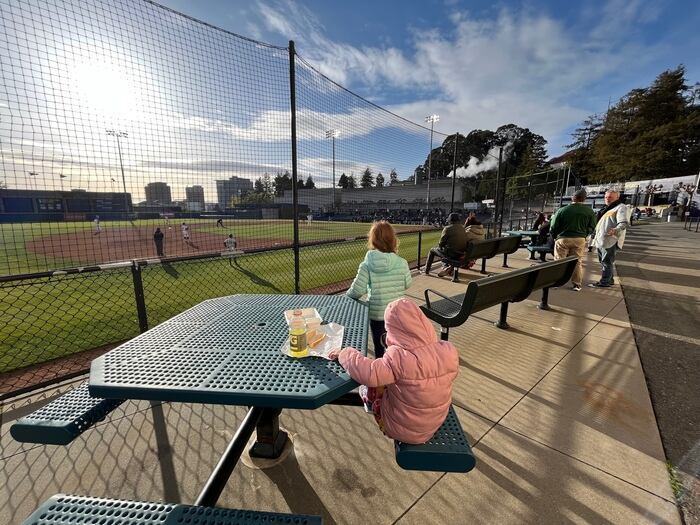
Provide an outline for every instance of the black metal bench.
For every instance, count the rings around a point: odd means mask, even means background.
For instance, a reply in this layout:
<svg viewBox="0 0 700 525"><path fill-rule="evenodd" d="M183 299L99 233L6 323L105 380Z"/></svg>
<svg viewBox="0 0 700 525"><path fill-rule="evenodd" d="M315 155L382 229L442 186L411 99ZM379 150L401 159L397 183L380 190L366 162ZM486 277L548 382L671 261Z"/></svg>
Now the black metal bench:
<svg viewBox="0 0 700 525"><path fill-rule="evenodd" d="M431 439L426 443L418 445L407 444L395 441L395 456L398 465L404 469L409 470L448 472L468 472L474 468L476 462L467 438L462 429L454 409L450 407L446 420Z"/></svg>
<svg viewBox="0 0 700 525"><path fill-rule="evenodd" d="M470 282L463 297L459 301L431 289L425 290L426 304L420 307L426 316L441 325L441 339L448 340L449 328L459 326L465 322L471 314L484 310L497 304L501 305L500 316L496 326L503 329L508 328L507 317L509 303L524 301L534 291L543 290L542 297L539 308L548 309L548 288L561 286L570 280L578 259L574 255L567 258L484 278ZM430 293L438 296L442 299L434 303L430 301Z"/></svg>
<svg viewBox="0 0 700 525"><path fill-rule="evenodd" d="M453 274L452 281L456 283L459 279L459 269L466 261L482 259L481 272L479 273L486 274L486 260L501 254L504 256L503 263L503 268L508 268L507 261L508 255L515 253L520 246L522 236L505 236L496 238L479 241L473 241L467 244L464 254L457 259L451 258L442 258L443 261L453 267ZM425 273L428 274L428 266L427 264Z"/></svg>
<svg viewBox="0 0 700 525"><path fill-rule="evenodd" d="M71 442L93 425L105 418L105 416L122 404L124 400L103 399L90 396L87 381L75 389L68 392L29 415L19 419L10 428L11 435L16 441L42 444L65 445Z"/></svg>
<svg viewBox="0 0 700 525"><path fill-rule="evenodd" d="M209 525L322 525L322 518L318 516L284 514L280 513L230 509L150 502L108 499L58 494L50 498L24 521L22 525L48 525L82 523L118 525L165 525L186 524Z"/></svg>
<svg viewBox="0 0 700 525"><path fill-rule="evenodd" d="M546 254L553 254L554 252L553 247L549 245L527 245L526 248L531 254L540 254L540 260L544 262L546 261Z"/></svg>

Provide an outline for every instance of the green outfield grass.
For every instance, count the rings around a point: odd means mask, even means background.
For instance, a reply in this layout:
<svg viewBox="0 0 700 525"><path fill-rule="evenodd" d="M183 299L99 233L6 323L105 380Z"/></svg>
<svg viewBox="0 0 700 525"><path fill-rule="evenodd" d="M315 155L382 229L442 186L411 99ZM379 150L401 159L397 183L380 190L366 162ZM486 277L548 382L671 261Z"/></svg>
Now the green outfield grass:
<svg viewBox="0 0 700 525"><path fill-rule="evenodd" d="M32 252L26 249L27 242L55 236L83 232L92 232L93 224L87 220L79 222L57 222L0 224L0 275L8 275L37 272L55 269L108 262L65 257L53 256ZM222 235L222 239L231 232L240 240L250 239L268 240L280 243L291 243L293 239L293 222L289 220L240 220L228 219L224 220L224 228L216 227L216 219L184 219L191 227L194 240L198 232L203 232ZM314 221L308 226L305 221L300 221L299 237L301 242L309 242L360 236L366 235L370 227L369 223ZM101 226L104 231L112 229L141 230L150 238L150 232L157 227L165 228L167 223L162 219L147 219L131 221L102 221ZM421 227L416 225L393 225L397 231L415 231ZM171 219L169 225L177 229L183 219Z"/></svg>
<svg viewBox="0 0 700 525"><path fill-rule="evenodd" d="M137 335L138 327L131 272L127 268L90 274L5 284L0 287L0 373L125 340ZM143 269L142 277L150 327L206 299L239 293L294 293L293 254L291 249L241 256L231 261L221 258L150 266ZM300 255L301 289L309 290L351 279L366 251L366 244L363 240L301 249ZM409 261L416 261L418 234L401 235L400 254ZM427 232L423 235L422 256L437 242L439 232ZM359 236L365 234L369 225L350 223Z"/></svg>

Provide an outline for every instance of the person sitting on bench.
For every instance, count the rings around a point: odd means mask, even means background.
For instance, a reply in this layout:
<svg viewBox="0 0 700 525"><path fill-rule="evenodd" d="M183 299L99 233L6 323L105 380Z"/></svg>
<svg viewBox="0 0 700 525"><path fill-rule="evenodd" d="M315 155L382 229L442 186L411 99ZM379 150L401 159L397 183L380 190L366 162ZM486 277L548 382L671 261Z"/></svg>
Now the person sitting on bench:
<svg viewBox="0 0 700 525"><path fill-rule="evenodd" d="M434 326L413 301L406 299L399 299L388 304L384 315L387 348L382 358L372 359L364 356L355 348L347 347L342 350L333 350L328 357L338 361L352 379L361 384L359 392L363 402L371 404L371 410L381 431L388 437L409 444L421 444L430 440L443 423L451 406L452 396L452 385L459 373L459 353L451 342L438 340Z"/></svg>
<svg viewBox="0 0 700 525"><path fill-rule="evenodd" d="M480 241L485 239L485 232L482 224L478 220L474 214L470 214L464 224L468 244L474 241ZM465 261L462 265L463 268L471 268L474 264L474 259L469 261ZM465 249L466 251L466 244Z"/></svg>
<svg viewBox="0 0 700 525"><path fill-rule="evenodd" d="M460 223L461 219L459 213L451 213L448 218L449 224L443 230L438 246L431 249L426 263L425 274L429 274L435 255L445 260L457 261L463 256L467 241L467 235L465 230ZM441 277L450 274L453 270L451 263L444 261L445 268L437 275Z"/></svg>

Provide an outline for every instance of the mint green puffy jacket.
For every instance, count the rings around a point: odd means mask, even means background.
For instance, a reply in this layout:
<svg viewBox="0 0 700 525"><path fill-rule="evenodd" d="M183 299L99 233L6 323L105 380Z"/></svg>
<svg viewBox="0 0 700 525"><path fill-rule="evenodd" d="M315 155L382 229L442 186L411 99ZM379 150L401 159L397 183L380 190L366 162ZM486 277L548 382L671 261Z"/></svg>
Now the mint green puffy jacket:
<svg viewBox="0 0 700 525"><path fill-rule="evenodd" d="M404 292L411 285L411 276L407 261L394 253L386 253L375 250L369 250L364 260L359 266L357 275L347 293L350 298L358 299L366 293L369 304L369 316L371 320L383 320L386 307L389 303L403 296Z"/></svg>

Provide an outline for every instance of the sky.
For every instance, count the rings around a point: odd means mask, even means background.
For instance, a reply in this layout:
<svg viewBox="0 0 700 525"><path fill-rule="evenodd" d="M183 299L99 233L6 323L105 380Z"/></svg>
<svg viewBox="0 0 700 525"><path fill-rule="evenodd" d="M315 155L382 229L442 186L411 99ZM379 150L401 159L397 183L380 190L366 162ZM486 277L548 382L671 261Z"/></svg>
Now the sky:
<svg viewBox="0 0 700 525"><path fill-rule="evenodd" d="M294 39L298 53L330 77L351 90L411 120L421 123L427 114L441 115L439 129L445 132L493 129L510 121L541 134L548 140L550 156L562 154L575 126L589 114L605 112L610 100L614 102L631 89L648 85L661 71L685 64L690 82L700 81L700 3L692 1L646 0L618 0L578 2L540 1L470 1L456 0L331 2L320 0L307 1L161 0L164 5L237 33L282 46Z"/></svg>
<svg viewBox="0 0 700 525"><path fill-rule="evenodd" d="M291 169L288 40L293 39L302 61L296 61L296 104L299 177L312 176L318 186L327 187L342 173L359 175L366 168L386 176L393 169L404 180L446 136L513 123L545 136L550 156L562 154L573 130L588 114L600 113L631 89L648 85L661 71L685 64L689 83L700 81L700 4L680 1L612 0L564 6L554 2L463 2L459 0L320 2L209 0L161 0L162 5L206 23L199 23L143 0L0 0L0 57L0 178L11 188L81 189L132 193L134 202L143 199L147 182L164 181L171 185L174 200L184 198L185 186L203 185L207 202L216 201L215 181L238 175L251 179ZM425 116L440 115L432 134ZM328 130L338 130L336 140L325 138ZM120 142L107 129L124 132Z"/></svg>

